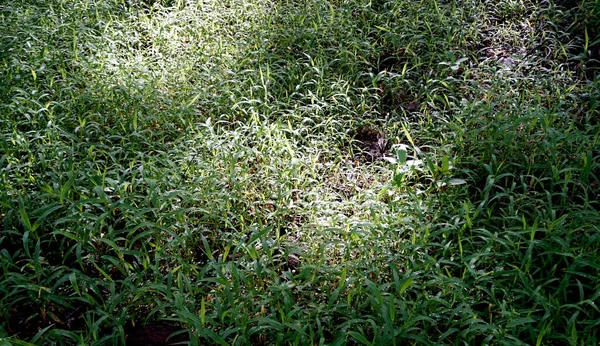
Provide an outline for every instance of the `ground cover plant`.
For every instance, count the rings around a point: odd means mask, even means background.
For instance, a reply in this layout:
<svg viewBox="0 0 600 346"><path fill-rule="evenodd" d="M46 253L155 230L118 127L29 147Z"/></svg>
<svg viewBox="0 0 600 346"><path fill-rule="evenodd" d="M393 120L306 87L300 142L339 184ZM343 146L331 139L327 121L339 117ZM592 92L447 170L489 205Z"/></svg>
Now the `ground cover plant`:
<svg viewBox="0 0 600 346"><path fill-rule="evenodd" d="M26 0L0 4L0 345L140 345L189 344L198 345L593 345L599 342L600 249L600 50L598 1L388 1L384 0L238 1Z"/></svg>

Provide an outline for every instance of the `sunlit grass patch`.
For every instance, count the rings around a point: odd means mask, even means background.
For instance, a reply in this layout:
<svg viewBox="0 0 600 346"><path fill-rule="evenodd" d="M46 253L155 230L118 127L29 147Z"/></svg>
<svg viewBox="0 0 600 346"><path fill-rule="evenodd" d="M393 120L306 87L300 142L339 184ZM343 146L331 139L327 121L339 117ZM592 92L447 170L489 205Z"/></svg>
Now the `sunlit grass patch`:
<svg viewBox="0 0 600 346"><path fill-rule="evenodd" d="M9 344L132 344L149 335L197 344L337 344L596 344L598 340L598 220L600 184L598 110L598 80L593 78L594 32L587 22L569 29L571 18L589 18L553 3L506 2L320 1L31 1L0 6L0 148L0 269L0 333Z"/></svg>

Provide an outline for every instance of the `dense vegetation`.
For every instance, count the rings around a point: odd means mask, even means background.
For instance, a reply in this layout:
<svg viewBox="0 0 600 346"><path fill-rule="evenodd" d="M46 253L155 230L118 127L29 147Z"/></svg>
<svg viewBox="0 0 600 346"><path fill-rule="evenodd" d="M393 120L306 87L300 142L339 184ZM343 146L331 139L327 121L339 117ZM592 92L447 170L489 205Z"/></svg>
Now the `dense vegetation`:
<svg viewBox="0 0 600 346"><path fill-rule="evenodd" d="M155 332L174 333L172 340L195 344L284 345L428 345L594 345L600 343L600 68L599 1L388 0L205 0L201 1L49 0L2 1L0 10L0 345L135 344Z"/></svg>

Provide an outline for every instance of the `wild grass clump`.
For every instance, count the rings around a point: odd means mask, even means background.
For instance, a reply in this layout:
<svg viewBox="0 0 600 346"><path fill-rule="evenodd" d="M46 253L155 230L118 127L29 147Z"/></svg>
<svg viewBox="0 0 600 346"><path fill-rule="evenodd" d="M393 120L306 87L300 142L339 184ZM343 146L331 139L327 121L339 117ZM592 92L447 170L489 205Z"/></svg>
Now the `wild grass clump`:
<svg viewBox="0 0 600 346"><path fill-rule="evenodd" d="M598 38L592 1L573 6L554 2L437 1L87 1L10 2L0 6L0 217L0 344L164 344L167 338L180 343L230 345L312 344L353 345L433 344L588 345L598 343L600 280L600 146L600 84L596 67Z"/></svg>

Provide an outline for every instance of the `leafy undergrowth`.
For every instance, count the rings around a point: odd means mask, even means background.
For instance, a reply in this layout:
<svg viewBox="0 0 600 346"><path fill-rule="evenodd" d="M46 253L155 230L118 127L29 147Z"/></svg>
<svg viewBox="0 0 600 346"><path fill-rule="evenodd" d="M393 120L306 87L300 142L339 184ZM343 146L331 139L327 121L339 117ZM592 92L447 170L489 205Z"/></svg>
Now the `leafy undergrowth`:
<svg viewBox="0 0 600 346"><path fill-rule="evenodd" d="M481 1L279 1L257 0L233 1L36 1L0 3L0 217L0 345L163 344L169 334L173 342L197 344L468 345L591 345L600 343L600 255L600 99L598 11L593 2Z"/></svg>

